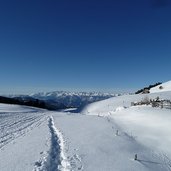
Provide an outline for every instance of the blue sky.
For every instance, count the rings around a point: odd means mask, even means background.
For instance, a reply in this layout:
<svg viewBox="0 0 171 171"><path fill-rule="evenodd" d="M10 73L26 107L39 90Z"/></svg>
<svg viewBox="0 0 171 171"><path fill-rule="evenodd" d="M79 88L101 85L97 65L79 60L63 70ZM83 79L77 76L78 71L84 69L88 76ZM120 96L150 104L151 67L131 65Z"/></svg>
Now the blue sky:
<svg viewBox="0 0 171 171"><path fill-rule="evenodd" d="M65 0L61 1L57 0L53 0L49 1L45 0L8 0L0 2L0 76L1 80L0 89L0 93L25 93L39 91L64 90L70 90L81 91L85 90L110 91L125 91L134 90L155 82L171 80L170 72L171 56L171 5L169 2L165 5L156 5L157 0L143 0L139 1L135 0L122 0L118 1L112 0L88 0L84 1L76 0Z"/></svg>

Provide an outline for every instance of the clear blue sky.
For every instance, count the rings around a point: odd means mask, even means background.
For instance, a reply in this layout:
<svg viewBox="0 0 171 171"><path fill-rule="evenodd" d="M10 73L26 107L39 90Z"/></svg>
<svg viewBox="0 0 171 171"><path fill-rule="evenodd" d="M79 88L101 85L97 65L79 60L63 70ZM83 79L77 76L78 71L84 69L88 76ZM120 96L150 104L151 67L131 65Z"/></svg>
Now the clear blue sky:
<svg viewBox="0 0 171 171"><path fill-rule="evenodd" d="M143 0L139 1L135 0L102 0L12 0L5 0L0 2L0 76L1 80L0 89L0 93L22 92L23 93L34 91L67 90L103 90L103 91L136 89L155 82L171 80L171 7L170 0L165 4L159 3L160 0Z"/></svg>

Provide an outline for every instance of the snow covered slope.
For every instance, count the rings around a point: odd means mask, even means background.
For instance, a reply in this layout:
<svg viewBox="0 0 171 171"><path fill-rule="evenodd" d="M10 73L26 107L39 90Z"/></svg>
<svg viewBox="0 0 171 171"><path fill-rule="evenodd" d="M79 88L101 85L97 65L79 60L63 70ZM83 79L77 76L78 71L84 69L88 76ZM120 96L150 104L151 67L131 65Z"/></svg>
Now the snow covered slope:
<svg viewBox="0 0 171 171"><path fill-rule="evenodd" d="M131 102L141 100L144 98L155 98L157 97L171 99L171 92L163 92L159 93L154 93L146 95L128 95L120 96L94 103L88 105L81 113L57 112L36 109L36 111L29 107L16 106L12 105L0 105L0 170L3 171L86 171L134 171L171 171L171 151L170 147L171 141L170 135L171 129L170 125L171 117L171 110L167 109L153 108L149 106L141 106L131 107Z"/></svg>
<svg viewBox="0 0 171 171"><path fill-rule="evenodd" d="M171 110L166 109L154 108L153 108L149 106L135 106L137 107L133 107L117 112L112 112L111 116L119 126L122 130L124 130L133 137L134 137L137 142L147 147L152 151L154 151L159 154L158 155L163 161L165 160L169 163L171 164L171 149L169 148L171 143L171 139L170 135L171 129Z"/></svg>
<svg viewBox="0 0 171 171"><path fill-rule="evenodd" d="M119 110L126 107L127 108L131 106L131 102L137 102L143 100L145 98L149 98L155 99L153 98L160 97L162 99L166 99L171 100L171 91L167 92L155 93L149 94L145 94L127 95L119 96L108 99L101 101L93 103L88 105L83 109L81 113L84 114L88 114L103 115L107 115L111 112L118 110Z"/></svg>
<svg viewBox="0 0 171 171"><path fill-rule="evenodd" d="M150 93L155 93L160 92L171 91L171 81L167 81L169 82L166 82L162 84L150 89Z"/></svg>
<svg viewBox="0 0 171 171"><path fill-rule="evenodd" d="M75 114L67 115L63 115L62 113L53 115L56 127L61 129L66 140L67 152L69 156L70 161L72 170L76 171L80 170L91 171L114 171L112 170L120 171L124 171L128 170L133 171L169 171L170 160L164 155L154 151L147 146L137 141L136 137L132 136L128 130L123 127L121 129L118 125L117 121L110 117L102 117L87 115L73 115ZM135 154L138 154L138 161L134 160ZM115 134L118 129L118 135Z"/></svg>
<svg viewBox="0 0 171 171"><path fill-rule="evenodd" d="M91 115L95 115L103 118L107 118L109 122L115 123L113 124L118 126L117 131L115 127L116 134L121 137L125 135L129 136L134 142L148 149L150 159L146 160L142 155L143 152L142 149L136 153L138 156L139 161L146 165L146 166L151 164L164 166L168 169L165 170L171 170L171 151L170 147L171 141L170 135L171 129L171 110L169 109L154 108L150 106L141 106L131 107L131 102L139 101L145 98L154 98L159 97L163 99L171 99L171 91L166 91L168 92L155 93L144 95L143 94L139 95L129 95L117 97L94 103L87 106L82 112L84 114ZM157 163L157 158L161 161ZM133 151L137 151L133 147ZM153 171L153 168L148 169Z"/></svg>

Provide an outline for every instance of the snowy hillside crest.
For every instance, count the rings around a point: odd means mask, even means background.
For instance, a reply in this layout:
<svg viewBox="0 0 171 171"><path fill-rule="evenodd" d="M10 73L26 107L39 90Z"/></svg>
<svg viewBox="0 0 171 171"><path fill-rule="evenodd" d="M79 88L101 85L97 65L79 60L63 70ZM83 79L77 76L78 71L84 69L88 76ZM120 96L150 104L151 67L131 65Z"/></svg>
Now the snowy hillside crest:
<svg viewBox="0 0 171 171"><path fill-rule="evenodd" d="M169 82L162 83L162 84L155 87L151 89L150 88L150 93L155 93L162 92L171 91L171 81L167 81Z"/></svg>

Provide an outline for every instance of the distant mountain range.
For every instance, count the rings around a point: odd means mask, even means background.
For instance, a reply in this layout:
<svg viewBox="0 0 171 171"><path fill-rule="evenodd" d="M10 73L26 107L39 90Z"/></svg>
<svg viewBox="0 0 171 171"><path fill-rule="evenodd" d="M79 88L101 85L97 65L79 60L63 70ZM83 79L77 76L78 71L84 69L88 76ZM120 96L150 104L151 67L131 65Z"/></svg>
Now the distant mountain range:
<svg viewBox="0 0 171 171"><path fill-rule="evenodd" d="M95 92L75 92L60 91L56 91L52 92L44 92L28 95L12 95L8 97L16 99L24 102L30 101L28 102L33 101L33 102L37 101L44 102L46 107L46 108L50 109L54 110L52 109L58 110L58 109L77 108L81 108L86 105L90 103L106 99L116 96L119 96L120 94L107 93Z"/></svg>
<svg viewBox="0 0 171 171"><path fill-rule="evenodd" d="M35 99L43 100L52 104L60 103L67 107L68 108L78 108L87 104L98 101L106 99L112 97L119 95L117 94L104 93L96 92L76 92L58 91L53 91L55 92L39 93L30 95L30 97L37 98Z"/></svg>
<svg viewBox="0 0 171 171"><path fill-rule="evenodd" d="M122 95L120 94L108 93L94 92L78 92L58 91L54 91L52 92L43 92L34 94L26 95L10 95L6 97L0 97L0 103L4 103L17 104L26 105L43 108L52 110L56 110L72 108L77 108L78 110L77 111L82 108L86 105L95 102L107 99L113 97ZM167 82L162 84L161 82L149 86L137 91L135 94L148 93L160 92L167 91L171 91L171 80Z"/></svg>

